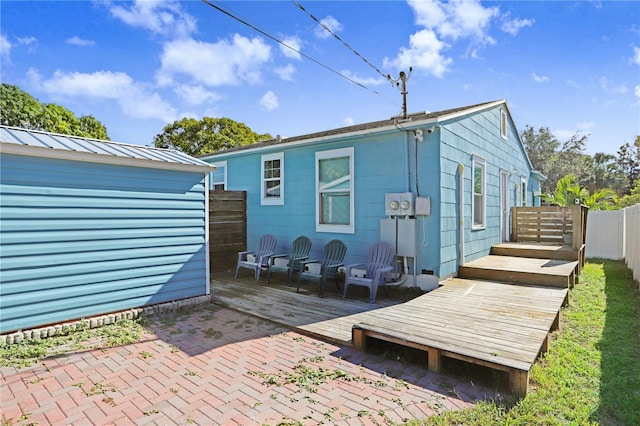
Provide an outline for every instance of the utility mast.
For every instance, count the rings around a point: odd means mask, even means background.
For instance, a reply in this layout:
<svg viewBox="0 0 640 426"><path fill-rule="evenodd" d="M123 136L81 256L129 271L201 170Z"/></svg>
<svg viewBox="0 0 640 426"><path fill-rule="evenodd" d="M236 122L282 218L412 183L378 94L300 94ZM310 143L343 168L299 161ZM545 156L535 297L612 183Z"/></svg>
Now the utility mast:
<svg viewBox="0 0 640 426"><path fill-rule="evenodd" d="M407 110L407 99L406 99L408 92L406 88L406 83L409 79L412 71L412 66L409 69L409 74L407 75L404 71L400 71L398 80L393 80L389 74L387 77L400 91L402 95L403 100L402 109L402 119L408 119Z"/></svg>

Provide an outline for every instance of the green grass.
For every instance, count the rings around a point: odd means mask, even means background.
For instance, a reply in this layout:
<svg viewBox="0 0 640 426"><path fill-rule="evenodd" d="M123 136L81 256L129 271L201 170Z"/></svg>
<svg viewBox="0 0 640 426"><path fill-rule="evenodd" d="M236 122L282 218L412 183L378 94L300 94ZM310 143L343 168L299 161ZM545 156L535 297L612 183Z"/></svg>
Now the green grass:
<svg viewBox="0 0 640 426"><path fill-rule="evenodd" d="M140 339L146 321L143 317L135 320L126 319L106 326L90 329L86 323L80 323L74 330L70 329L63 334L41 339L28 339L16 344L0 346L0 367L7 366L18 369L28 367L46 357L57 356L74 351L96 347L104 347L124 345L136 342Z"/></svg>
<svg viewBox="0 0 640 426"><path fill-rule="evenodd" d="M517 401L481 403L472 408L456 412L448 412L419 421L414 421L407 423L413 425L486 425L490 424L509 425L562 425L567 424L640 425L640 292L630 272L622 262L591 259L584 267L579 283L570 292L570 306L562 311L562 329L552 339L547 354L531 368L528 396Z"/></svg>

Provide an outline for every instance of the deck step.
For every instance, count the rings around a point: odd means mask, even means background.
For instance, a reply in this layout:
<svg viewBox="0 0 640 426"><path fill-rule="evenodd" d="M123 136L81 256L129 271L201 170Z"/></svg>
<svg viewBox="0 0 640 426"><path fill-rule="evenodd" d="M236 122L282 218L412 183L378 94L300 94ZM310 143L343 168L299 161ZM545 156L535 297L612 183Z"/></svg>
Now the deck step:
<svg viewBox="0 0 640 426"><path fill-rule="evenodd" d="M558 260L575 261L579 259L579 254L577 250L573 250L571 246L555 244L528 242L506 242L492 246L491 251L491 255L496 255L516 257L534 258Z"/></svg>
<svg viewBox="0 0 640 426"><path fill-rule="evenodd" d="M567 288L572 287L575 281L578 262L574 261L547 259L541 259L507 256L489 255L467 263L459 268L459 278L489 280L515 284L520 284Z"/></svg>

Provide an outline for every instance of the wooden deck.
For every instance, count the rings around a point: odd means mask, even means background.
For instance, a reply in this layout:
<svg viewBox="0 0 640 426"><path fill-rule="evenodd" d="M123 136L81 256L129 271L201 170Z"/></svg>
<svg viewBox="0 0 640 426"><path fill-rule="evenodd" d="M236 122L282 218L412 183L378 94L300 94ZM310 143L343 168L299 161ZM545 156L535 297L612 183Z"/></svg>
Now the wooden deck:
<svg viewBox="0 0 640 426"><path fill-rule="evenodd" d="M294 287L287 287L284 281L273 280L269 286L262 280L245 279L235 280L230 273L216 273L212 282L213 301L320 338L365 350L367 337L398 343L427 351L428 369L439 371L441 357L450 357L508 372L513 390L519 394L526 394L529 369L541 351L545 351L549 333L559 326L559 311L567 299L567 289L535 286L517 286L501 283L476 280L450 279L434 291L406 300L412 293L402 292L399 298L390 299L381 294L376 304L368 303L368 293L344 299L335 292L335 286L330 285L326 298L319 298L315 286L303 289L297 294Z"/></svg>
<svg viewBox="0 0 640 426"><path fill-rule="evenodd" d="M459 268L459 277L492 280L516 284L527 284L568 288L573 287L577 273L578 261L567 261L563 260L530 258L511 256L488 255L479 259L468 262Z"/></svg>

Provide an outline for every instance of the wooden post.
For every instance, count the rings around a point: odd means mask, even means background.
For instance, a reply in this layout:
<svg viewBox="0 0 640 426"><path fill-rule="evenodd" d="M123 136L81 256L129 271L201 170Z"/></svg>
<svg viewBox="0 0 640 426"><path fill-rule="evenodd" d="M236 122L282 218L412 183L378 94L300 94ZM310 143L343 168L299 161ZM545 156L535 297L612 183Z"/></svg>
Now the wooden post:
<svg viewBox="0 0 640 426"><path fill-rule="evenodd" d="M439 373L441 370L441 351L438 349L429 347L427 348L428 358L428 370Z"/></svg>
<svg viewBox="0 0 640 426"><path fill-rule="evenodd" d="M356 325L352 326L352 341L355 349L361 351L366 351L366 334L364 330Z"/></svg>
<svg viewBox="0 0 640 426"><path fill-rule="evenodd" d="M509 373L511 389L515 394L523 397L527 395L528 381L528 376L529 372L525 370L512 369Z"/></svg>
<svg viewBox="0 0 640 426"><path fill-rule="evenodd" d="M512 211L512 241L516 242L520 241L518 239L518 208L513 206Z"/></svg>

